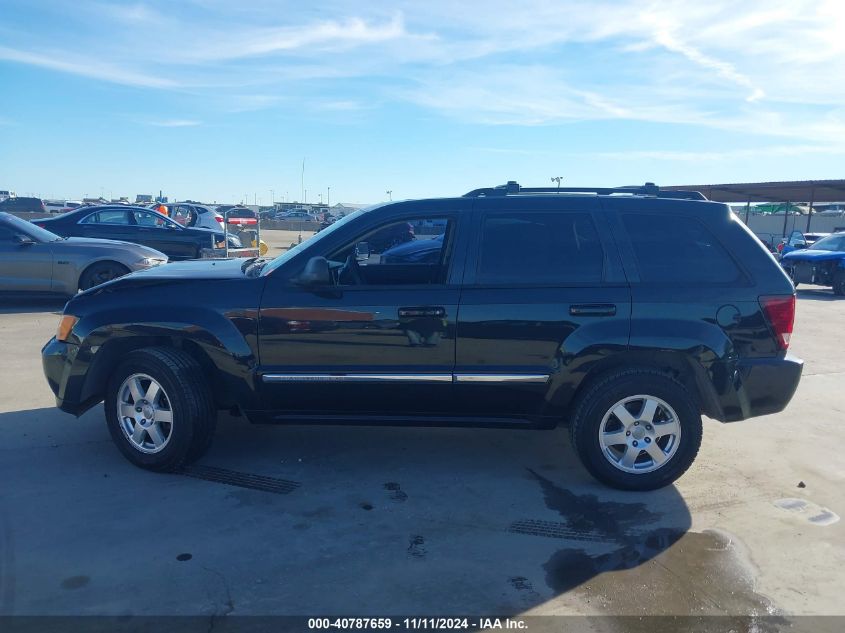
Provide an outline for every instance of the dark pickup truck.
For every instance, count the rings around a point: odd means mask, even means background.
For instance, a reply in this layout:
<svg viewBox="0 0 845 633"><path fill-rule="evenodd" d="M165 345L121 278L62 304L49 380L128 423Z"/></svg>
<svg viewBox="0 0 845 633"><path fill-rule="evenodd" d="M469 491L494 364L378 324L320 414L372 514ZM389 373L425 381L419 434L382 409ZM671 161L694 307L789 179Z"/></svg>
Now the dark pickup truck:
<svg viewBox="0 0 845 633"><path fill-rule="evenodd" d="M57 334L43 349L44 371L61 409L75 415L104 400L107 425L117 446L136 466L171 471L203 455L212 441L218 409L242 412L251 422L406 424L548 428L567 424L575 450L590 473L609 485L625 489L653 489L671 483L693 463L702 438L701 414L726 422L782 411L797 388L803 363L787 354L795 307L794 286L772 256L725 205L709 202L696 192L663 191L651 184L627 188L531 189L510 183L454 198L396 202L353 213L276 258L179 262L128 275L77 295L66 305ZM426 256L412 256L418 239Z"/></svg>

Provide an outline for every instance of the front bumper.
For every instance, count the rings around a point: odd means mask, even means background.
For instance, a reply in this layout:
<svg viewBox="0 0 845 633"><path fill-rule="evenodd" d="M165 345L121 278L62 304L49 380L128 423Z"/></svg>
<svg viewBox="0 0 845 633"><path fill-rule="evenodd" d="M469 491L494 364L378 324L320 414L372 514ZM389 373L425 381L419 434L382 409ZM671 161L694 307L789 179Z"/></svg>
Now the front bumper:
<svg viewBox="0 0 845 633"><path fill-rule="evenodd" d="M797 389L803 369L803 360L788 355L782 358L743 359L737 362L730 372L726 371L722 377L718 395L725 421L730 422L758 416L776 413L785 409Z"/></svg>
<svg viewBox="0 0 845 633"><path fill-rule="evenodd" d="M83 364L76 362L80 346L64 342L58 341L53 336L42 349L42 366L48 383L56 398L56 404L59 409L73 415L78 416L97 403L99 399L89 402L80 401L80 396L83 392L87 363Z"/></svg>

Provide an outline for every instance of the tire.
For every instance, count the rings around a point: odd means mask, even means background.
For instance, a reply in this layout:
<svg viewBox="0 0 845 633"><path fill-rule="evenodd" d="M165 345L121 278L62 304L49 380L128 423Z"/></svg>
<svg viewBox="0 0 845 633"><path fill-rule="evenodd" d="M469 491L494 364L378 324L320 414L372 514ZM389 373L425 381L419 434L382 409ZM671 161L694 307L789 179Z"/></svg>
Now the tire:
<svg viewBox="0 0 845 633"><path fill-rule="evenodd" d="M839 270L834 276L832 287L834 294L838 296L845 296L845 270Z"/></svg>
<svg viewBox="0 0 845 633"><path fill-rule="evenodd" d="M128 460L139 467L157 472L171 472L203 456L210 446L216 426L216 410L208 383L198 362L183 351L170 348L156 347L139 350L128 354L113 373L109 381L104 405L106 422L113 441ZM155 392L150 391L153 381L160 387ZM123 406L122 412L130 415L119 415L118 406Z"/></svg>
<svg viewBox="0 0 845 633"><path fill-rule="evenodd" d="M79 284L79 289L84 291L111 280L129 273L129 269L121 264L111 261L104 261L92 264L84 271L80 277Z"/></svg>
<svg viewBox="0 0 845 633"><path fill-rule="evenodd" d="M611 487L624 490L654 490L671 484L687 470L697 455L702 440L702 422L697 401L681 383L655 369L636 368L613 372L589 386L574 404L570 430L572 445L584 466L595 478ZM650 418L646 409L646 399L655 407ZM677 434L670 434L671 429L677 429ZM615 439L623 440L616 445ZM628 455L633 455L633 464Z"/></svg>

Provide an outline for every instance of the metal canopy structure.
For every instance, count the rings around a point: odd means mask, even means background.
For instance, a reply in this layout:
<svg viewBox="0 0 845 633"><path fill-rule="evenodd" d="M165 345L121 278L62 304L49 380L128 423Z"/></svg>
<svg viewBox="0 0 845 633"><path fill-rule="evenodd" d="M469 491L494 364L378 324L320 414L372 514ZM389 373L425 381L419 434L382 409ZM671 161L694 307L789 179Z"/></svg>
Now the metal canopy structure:
<svg viewBox="0 0 845 633"><path fill-rule="evenodd" d="M788 202L809 204L845 201L845 179L837 180L821 180L745 183L688 185L661 187L664 191L686 190L699 191L712 201L729 203Z"/></svg>

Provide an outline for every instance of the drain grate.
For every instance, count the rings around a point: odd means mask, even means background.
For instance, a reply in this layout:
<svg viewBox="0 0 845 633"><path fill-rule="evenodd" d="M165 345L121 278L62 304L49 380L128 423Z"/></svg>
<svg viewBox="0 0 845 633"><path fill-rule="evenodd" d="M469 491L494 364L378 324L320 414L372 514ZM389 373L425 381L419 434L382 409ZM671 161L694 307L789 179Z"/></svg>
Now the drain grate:
<svg viewBox="0 0 845 633"><path fill-rule="evenodd" d="M287 494L295 490L301 485L299 482L248 473L244 473L221 468L198 465L191 465L179 470L180 474L190 477L228 485L278 494Z"/></svg>
<svg viewBox="0 0 845 633"><path fill-rule="evenodd" d="M615 543L620 539L613 535L599 532L573 529L565 523L539 520L520 520L511 524L507 531L513 533L570 540ZM629 532L626 536L632 536Z"/></svg>

